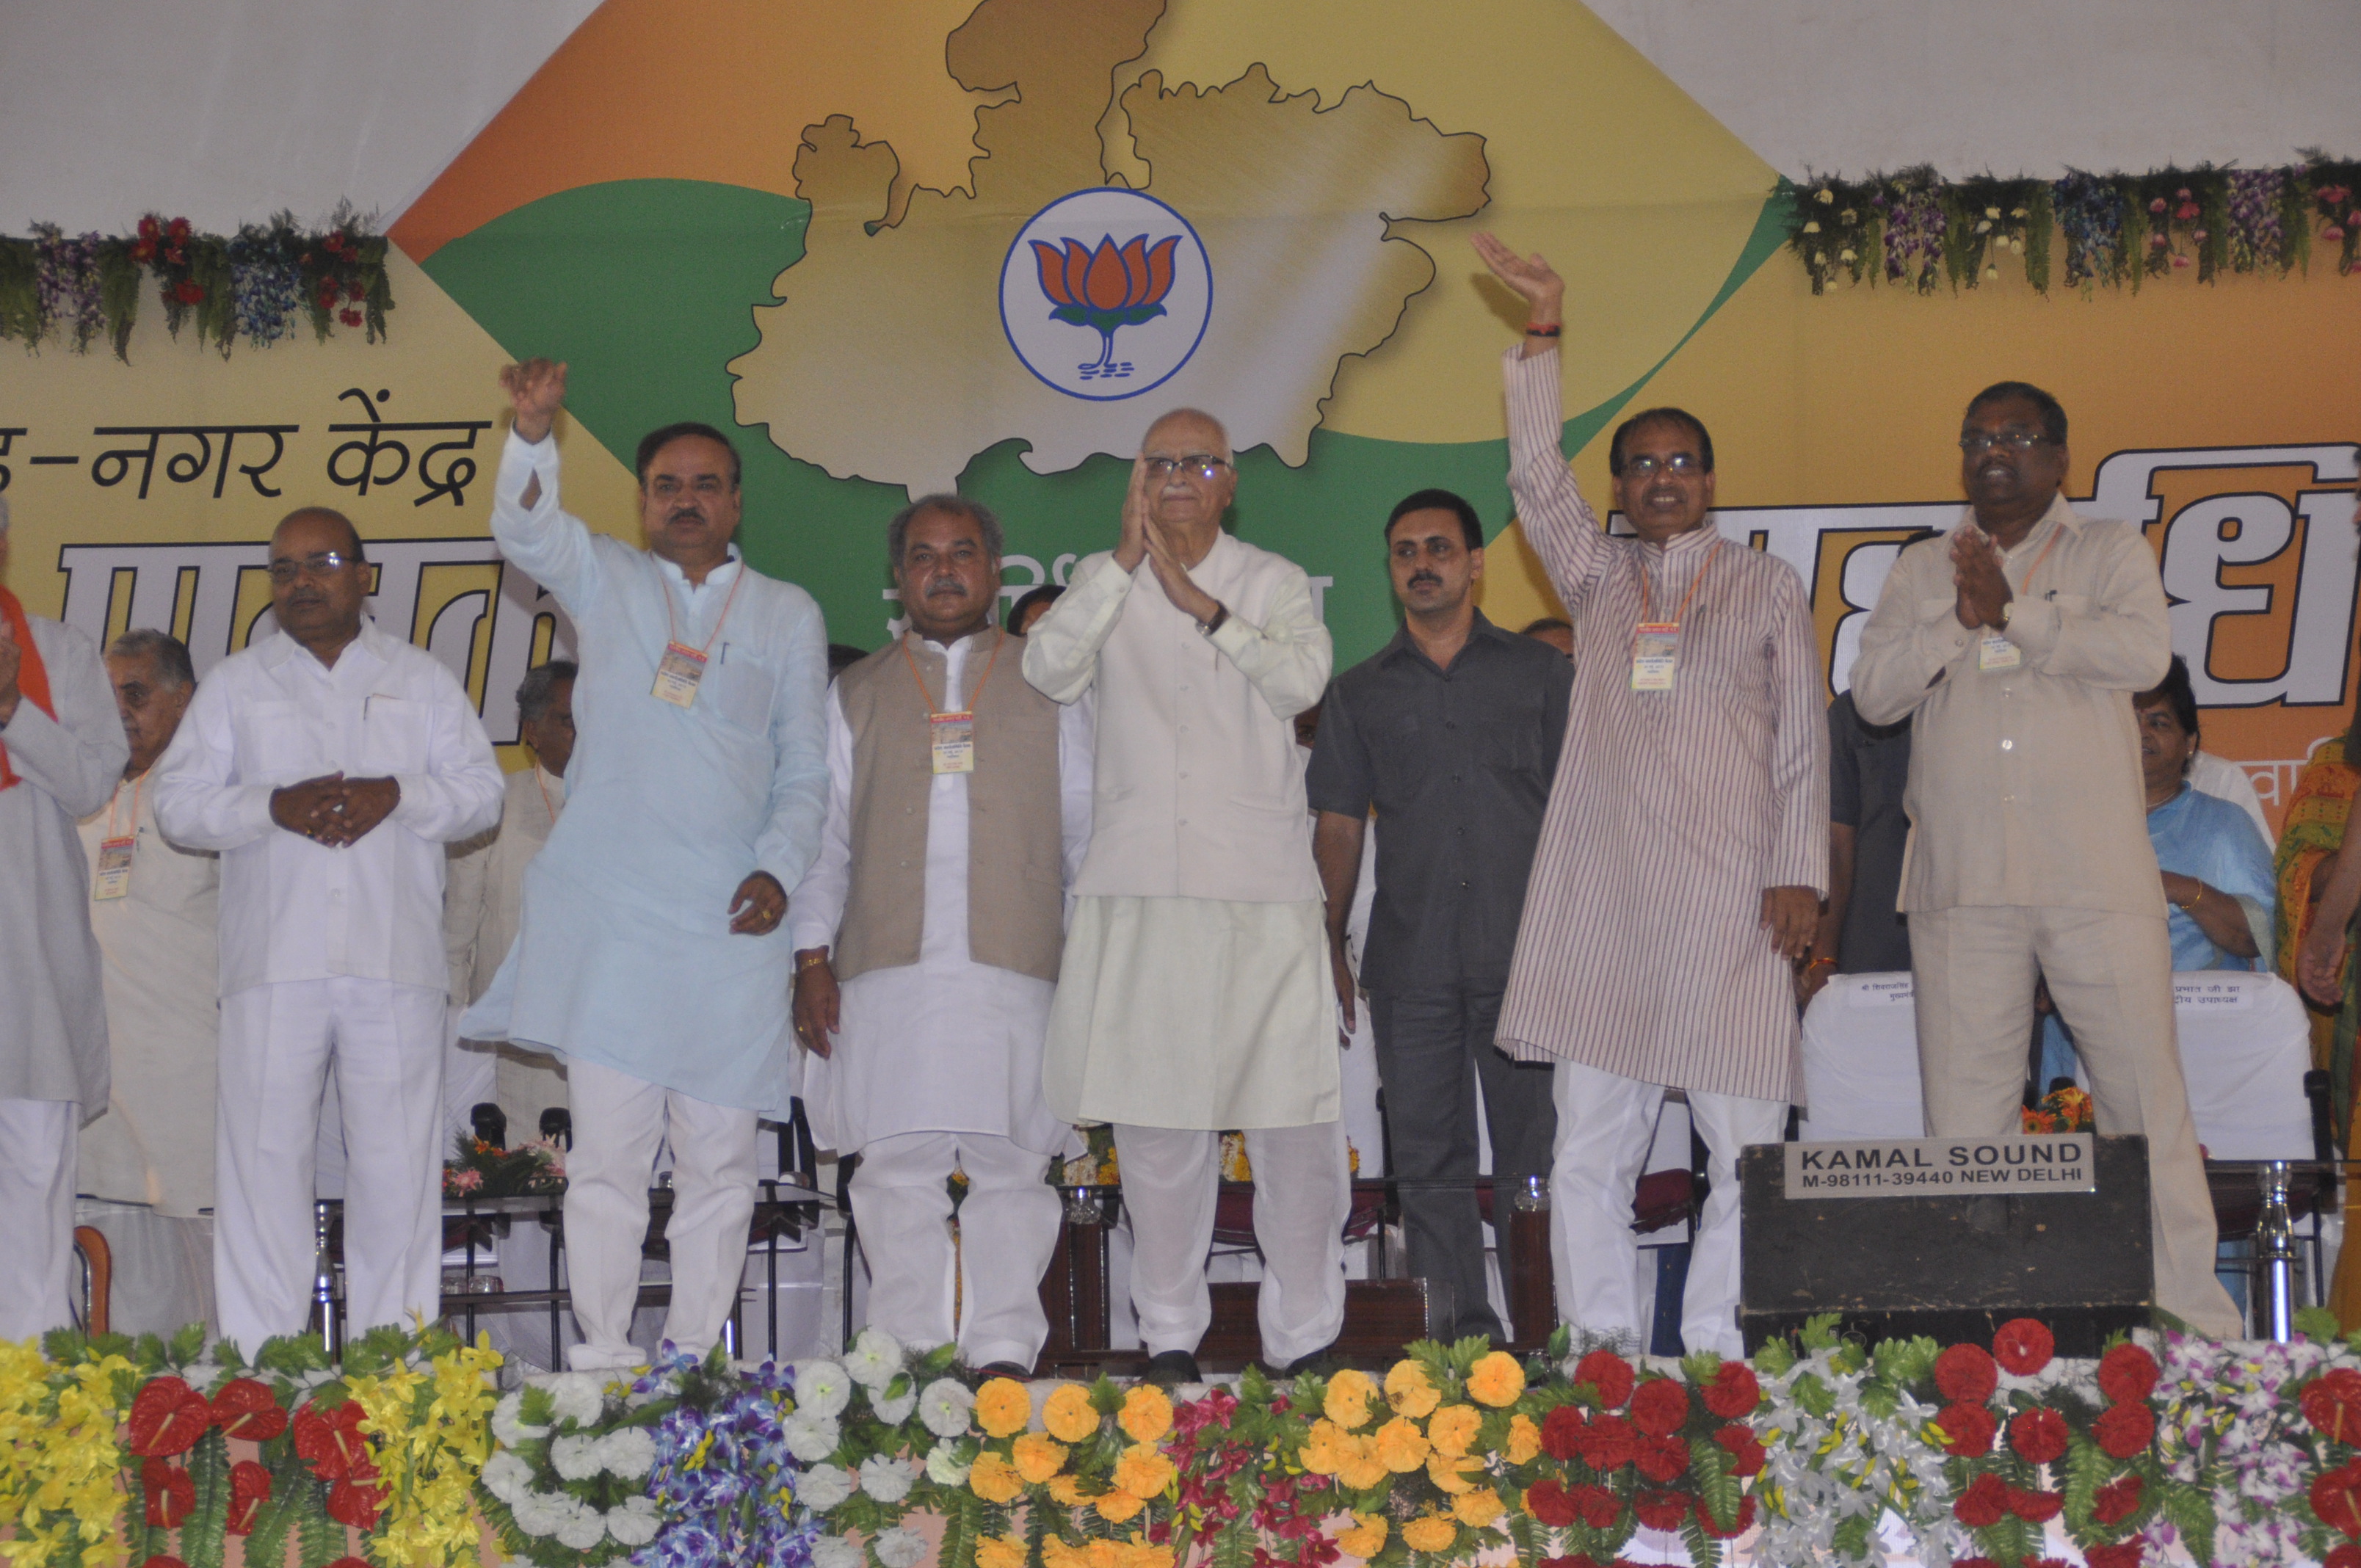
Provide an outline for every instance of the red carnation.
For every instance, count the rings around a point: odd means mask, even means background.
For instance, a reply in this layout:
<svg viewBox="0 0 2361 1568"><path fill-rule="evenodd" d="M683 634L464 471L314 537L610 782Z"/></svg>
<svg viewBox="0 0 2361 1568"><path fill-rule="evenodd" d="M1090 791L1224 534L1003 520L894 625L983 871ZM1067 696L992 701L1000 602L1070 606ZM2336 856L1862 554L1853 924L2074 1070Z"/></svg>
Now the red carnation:
<svg viewBox="0 0 2361 1568"><path fill-rule="evenodd" d="M1700 1397L1710 1412L1725 1420L1736 1420L1750 1414L1761 1401L1760 1383L1746 1363L1725 1360L1721 1365L1713 1380L1701 1390Z"/></svg>
<svg viewBox="0 0 2361 1568"><path fill-rule="evenodd" d="M1667 1436L1679 1430L1688 1412L1688 1395L1681 1384L1670 1378L1653 1378L1638 1387L1631 1400L1631 1420L1642 1431L1656 1437Z"/></svg>
<svg viewBox="0 0 2361 1568"><path fill-rule="evenodd" d="M1569 1488L1566 1494L1569 1504L1584 1523L1596 1530L1604 1530L1614 1524L1620 1511L1620 1504L1614 1494L1597 1485L1582 1484Z"/></svg>
<svg viewBox="0 0 2361 1568"><path fill-rule="evenodd" d="M1634 1463L1642 1439L1629 1420L1620 1416L1607 1414L1595 1417L1586 1422L1578 1455L1595 1470L1604 1475Z"/></svg>
<svg viewBox="0 0 2361 1568"><path fill-rule="evenodd" d="M1588 1383L1594 1387L1603 1406L1610 1409L1621 1407L1632 1395L1635 1378L1633 1368L1620 1357L1609 1351L1594 1349L1577 1363L1572 1381L1577 1384Z"/></svg>
<svg viewBox="0 0 2361 1568"><path fill-rule="evenodd" d="M2145 1452L2155 1439L2156 1420L2152 1408L2142 1402L2114 1404L2098 1415L2092 1425L2092 1436L2104 1453L2116 1459L2127 1459Z"/></svg>
<svg viewBox="0 0 2361 1568"><path fill-rule="evenodd" d="M1651 1529L1669 1531L1680 1530L1690 1514L1690 1500L1686 1495L1675 1492L1647 1490L1639 1493L1634 1500L1634 1511L1641 1525Z"/></svg>
<svg viewBox="0 0 2361 1568"><path fill-rule="evenodd" d="M1576 1522L1578 1512L1565 1490L1556 1480L1545 1478L1533 1484L1524 1494L1525 1509L1538 1521L1553 1528L1566 1528Z"/></svg>
<svg viewBox="0 0 2361 1568"><path fill-rule="evenodd" d="M2093 1545L2084 1548L2086 1568L2140 1568L2145 1543L2136 1537L2121 1542Z"/></svg>
<svg viewBox="0 0 2361 1568"><path fill-rule="evenodd" d="M2036 1320L2019 1317L2003 1324L1995 1333L1993 1349L1995 1361L2010 1374L2022 1376L2037 1373L2051 1361L2055 1351L2054 1336L2047 1327Z"/></svg>
<svg viewBox="0 0 2361 1568"><path fill-rule="evenodd" d="M2008 1487L2008 1510L2028 1523L2042 1524L2056 1517L2062 1508L2062 1494L2056 1492L2022 1489Z"/></svg>
<svg viewBox="0 0 2361 1568"><path fill-rule="evenodd" d="M2140 1345L2127 1342L2111 1348L2102 1359L2096 1375L2101 1394L2111 1403L2145 1400L2159 1380L2159 1369L2152 1355ZM2361 1382L2361 1375L2356 1375L2356 1382Z"/></svg>
<svg viewBox="0 0 2361 1568"><path fill-rule="evenodd" d="M385 1487L346 1480L338 1480L331 1488L324 1509L332 1519L362 1530L373 1529L389 1496Z"/></svg>
<svg viewBox="0 0 2361 1568"><path fill-rule="evenodd" d="M1990 1453L1997 1431L1997 1421L1988 1408L1981 1403L1956 1403L1944 1409L1936 1420L1947 1440L1944 1445L1948 1453L1961 1457L1978 1457Z"/></svg>
<svg viewBox="0 0 2361 1568"><path fill-rule="evenodd" d="M138 1390L126 1419L130 1453L144 1457L170 1457L189 1451L213 1423L214 1414L210 1402L180 1377L168 1376L154 1378Z"/></svg>
<svg viewBox="0 0 2361 1568"><path fill-rule="evenodd" d="M1963 1343L1946 1348L1938 1357L1933 1370L1936 1385L1945 1398L1956 1402L1981 1403L1989 1399L1997 1387L1997 1368L1991 1355L1980 1346Z"/></svg>
<svg viewBox="0 0 2361 1568"><path fill-rule="evenodd" d="M2361 1546L2349 1541L2339 1544L2332 1549L2323 1560L2323 1568L2361 1568Z"/></svg>
<svg viewBox="0 0 2361 1568"><path fill-rule="evenodd" d="M193 1481L187 1472L162 1460L150 1458L142 1466L142 1482L146 1496L145 1518L149 1527L176 1528L192 1509L195 1501Z"/></svg>
<svg viewBox="0 0 2361 1568"><path fill-rule="evenodd" d="M1766 1462L1767 1454L1763 1445L1748 1426L1730 1423L1714 1433L1714 1441L1734 1456L1733 1474L1741 1477L1752 1476L1759 1473Z"/></svg>
<svg viewBox="0 0 2361 1568"><path fill-rule="evenodd" d="M289 1418L268 1387L252 1378L236 1378L223 1387L211 1402L211 1419L227 1437L259 1442L274 1438L286 1430Z"/></svg>
<svg viewBox="0 0 2361 1568"><path fill-rule="evenodd" d="M260 1506L270 1498L272 1488L270 1474L265 1466L252 1461L240 1461L233 1466L230 1474L231 1496L226 1528L230 1534L248 1535L254 1529Z"/></svg>
<svg viewBox="0 0 2361 1568"><path fill-rule="evenodd" d="M2008 1427L2011 1445L2027 1462L2037 1464L2054 1462L2064 1454L2068 1447L2069 1434L2065 1420L2057 1411L2044 1407L2036 1407L2015 1417Z"/></svg>
<svg viewBox="0 0 2361 1568"><path fill-rule="evenodd" d="M2347 1444L2361 1442L2361 1371L2339 1366L2305 1386L2301 1397L2301 1409L2307 1420L2326 1436Z"/></svg>
<svg viewBox="0 0 2361 1568"><path fill-rule="evenodd" d="M2009 1488L1997 1475L1985 1472L1977 1475L1965 1492L1955 1500L1953 1509L1956 1519L1971 1529L1985 1529L1996 1524L2010 1512Z"/></svg>
<svg viewBox="0 0 2361 1568"><path fill-rule="evenodd" d="M2324 1523L2348 1538L2361 1537L2361 1463L2351 1463L2322 1473L2311 1485L2309 1497L2314 1512Z"/></svg>
<svg viewBox="0 0 2361 1568"><path fill-rule="evenodd" d="M1670 1482L1684 1475L1689 1466L1690 1457L1686 1443L1677 1436L1650 1438L1642 1436L1637 1440L1636 1464L1641 1475L1648 1480L1661 1484Z"/></svg>
<svg viewBox="0 0 2361 1568"><path fill-rule="evenodd" d="M1701 1505L1698 1509L1699 1523L1706 1534L1716 1539L1730 1540L1744 1534L1753 1522L1755 1501L1751 1494L1741 1497L1737 1514L1730 1527L1725 1529L1717 1525L1709 1509Z"/></svg>
<svg viewBox="0 0 2361 1568"><path fill-rule="evenodd" d="M2104 1526L2118 1524L2137 1511L2144 1489L2143 1478L2136 1473L2125 1475L2098 1488L2092 1506L2092 1519Z"/></svg>
<svg viewBox="0 0 2361 1568"><path fill-rule="evenodd" d="M1587 1424L1580 1408L1571 1405L1561 1405L1551 1409L1544 1418L1540 1430L1541 1444L1544 1453L1561 1462L1580 1456L1587 1440Z"/></svg>

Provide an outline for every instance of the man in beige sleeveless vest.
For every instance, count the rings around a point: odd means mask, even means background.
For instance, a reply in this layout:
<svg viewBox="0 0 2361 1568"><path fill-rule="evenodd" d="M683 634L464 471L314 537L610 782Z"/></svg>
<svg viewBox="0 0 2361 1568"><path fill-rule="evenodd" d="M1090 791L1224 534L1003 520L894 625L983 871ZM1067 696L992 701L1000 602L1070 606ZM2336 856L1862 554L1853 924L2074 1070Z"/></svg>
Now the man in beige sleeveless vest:
<svg viewBox="0 0 2361 1568"><path fill-rule="evenodd" d="M863 1255L871 1271L868 1321L917 1346L956 1341L968 1365L1027 1376L1049 1332L1038 1288L1055 1245L1061 1205L1044 1177L1069 1130L1043 1102L1040 1059L1062 948L1064 892L1089 837L1091 718L1087 707L1062 709L1030 687L1018 669L1025 641L991 623L1001 578L1002 529L988 509L951 495L925 497L892 520L887 539L909 631L840 675L827 703L829 806L818 861L792 894L790 925L796 953L795 1025L807 1051L804 1097L818 1142L862 1157L850 1187ZM949 1225L952 1171L965 1174L956 1268Z"/></svg>

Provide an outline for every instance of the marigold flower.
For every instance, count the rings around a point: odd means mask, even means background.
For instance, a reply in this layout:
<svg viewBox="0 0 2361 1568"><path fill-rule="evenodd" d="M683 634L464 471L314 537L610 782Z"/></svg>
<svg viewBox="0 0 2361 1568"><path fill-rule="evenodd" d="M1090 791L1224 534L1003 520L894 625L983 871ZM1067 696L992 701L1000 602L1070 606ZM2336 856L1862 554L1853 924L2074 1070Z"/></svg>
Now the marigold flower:
<svg viewBox="0 0 2361 1568"><path fill-rule="evenodd" d="M1971 1529L1988 1529L2008 1514L2009 1488L1998 1475L1987 1472L1977 1475L1966 1490L1953 1503L1953 1512L1959 1521Z"/></svg>
<svg viewBox="0 0 2361 1568"><path fill-rule="evenodd" d="M1701 1497L1697 1514L1700 1526L1708 1536L1714 1539L1730 1540L1742 1535L1752 1526L1756 1507L1756 1499L1751 1494L1741 1497L1736 1516L1727 1529L1717 1524L1709 1508L1704 1506Z"/></svg>
<svg viewBox="0 0 2361 1568"><path fill-rule="evenodd" d="M1369 1419L1371 1403L1378 1396L1378 1387L1367 1376L1356 1370L1348 1368L1338 1373L1328 1384L1324 1398L1323 1413L1340 1427L1348 1431L1365 1424Z"/></svg>
<svg viewBox="0 0 2361 1568"><path fill-rule="evenodd" d="M1335 1539L1337 1546L1345 1553L1365 1560L1375 1556L1384 1545L1389 1532L1389 1521L1383 1513L1356 1513L1352 1515L1355 1525L1339 1532Z"/></svg>
<svg viewBox="0 0 2361 1568"><path fill-rule="evenodd" d="M1574 1383L1593 1385L1604 1408L1609 1409L1620 1409L1630 1399L1635 1385L1635 1371L1630 1364L1610 1351L1594 1350L1580 1359L1571 1378Z"/></svg>
<svg viewBox="0 0 2361 1568"><path fill-rule="evenodd" d="M1467 1473L1480 1473L1484 1467L1483 1460L1473 1455L1452 1456L1435 1453L1427 1458L1426 1468L1431 1481L1446 1494L1458 1495L1470 1491L1475 1484L1466 1478Z"/></svg>
<svg viewBox="0 0 2361 1568"><path fill-rule="evenodd" d="M1759 1405L1761 1397L1759 1381L1751 1368L1742 1361L1724 1361L1713 1379L1699 1390L1699 1396L1710 1412L1725 1420L1734 1420L1748 1415Z"/></svg>
<svg viewBox="0 0 2361 1568"><path fill-rule="evenodd" d="M1512 1416L1508 1434L1505 1453L1508 1462L1512 1464L1529 1464L1541 1451L1540 1429L1524 1414Z"/></svg>
<svg viewBox="0 0 2361 1568"><path fill-rule="evenodd" d="M984 1537L977 1544L975 1553L976 1568L1025 1568L1027 1551L1025 1542L1020 1536Z"/></svg>
<svg viewBox="0 0 2361 1568"><path fill-rule="evenodd" d="M1557 1480L1546 1478L1535 1483L1525 1491L1522 1500L1525 1510L1538 1522L1553 1528L1564 1528L1576 1523L1578 1514L1565 1488Z"/></svg>
<svg viewBox="0 0 2361 1568"><path fill-rule="evenodd" d="M1938 1387L1946 1399L1955 1402L1981 1403L1989 1399L1997 1387L1997 1368L1990 1354L1978 1345L1962 1343L1949 1346L1939 1354L1934 1366L1934 1377Z"/></svg>
<svg viewBox="0 0 2361 1568"><path fill-rule="evenodd" d="M1482 1529L1490 1526L1505 1513L1505 1506L1495 1489L1488 1487L1466 1492L1454 1498L1453 1512L1459 1521L1473 1528Z"/></svg>
<svg viewBox="0 0 2361 1568"><path fill-rule="evenodd" d="M1061 1506L1069 1508L1082 1507L1092 1499L1083 1492L1080 1478L1069 1474L1060 1474L1050 1478L1047 1484L1047 1489L1051 1499Z"/></svg>
<svg viewBox="0 0 2361 1568"><path fill-rule="evenodd" d="M1646 1434L1662 1438L1677 1431L1688 1414L1689 1399L1686 1388L1677 1381L1668 1377L1653 1378L1640 1385L1631 1398L1631 1423Z"/></svg>
<svg viewBox="0 0 2361 1568"><path fill-rule="evenodd" d="M1115 1464L1112 1478L1115 1486L1143 1498L1161 1494L1174 1482L1178 1474L1176 1465L1152 1443L1141 1442L1126 1449Z"/></svg>
<svg viewBox="0 0 2361 1568"><path fill-rule="evenodd" d="M1343 1461L1335 1474L1338 1483L1349 1490L1365 1491L1386 1483L1392 1474L1378 1454L1374 1438L1345 1434L1340 1441L1346 1445Z"/></svg>
<svg viewBox="0 0 2361 1568"><path fill-rule="evenodd" d="M1010 1502L1022 1493L1025 1484L1022 1475L1011 1461L990 1449L979 1454L970 1469L968 1487L986 1502L999 1504Z"/></svg>
<svg viewBox="0 0 2361 1568"><path fill-rule="evenodd" d="M1043 1484L1060 1471L1067 1455L1068 1449L1044 1434L1027 1432L1017 1437L1013 1443L1009 1458L1017 1473L1027 1484Z"/></svg>
<svg viewBox="0 0 2361 1568"><path fill-rule="evenodd" d="M2144 1481L2138 1474L2131 1472L2099 1487L2094 1497L2092 1516L2096 1522L2106 1525L2119 1524L2138 1509L2144 1489Z"/></svg>
<svg viewBox="0 0 2361 1568"><path fill-rule="evenodd" d="M1174 1552L1169 1544L1158 1544L1148 1541L1139 1532L1135 1532L1129 1542L1114 1543L1116 1547L1116 1568L1174 1568Z"/></svg>
<svg viewBox="0 0 2361 1568"><path fill-rule="evenodd" d="M2085 1562L2089 1568L2140 1568L2143 1556L2144 1542L2138 1536L2125 1541L2091 1546L2084 1549Z"/></svg>
<svg viewBox="0 0 2361 1568"><path fill-rule="evenodd" d="M2037 1407L2016 1415L2009 1424L2010 1445L2028 1463L2038 1464L2049 1463L2062 1457L2068 1448L2069 1435L2064 1420L2058 1412L2044 1407Z"/></svg>
<svg viewBox="0 0 2361 1568"><path fill-rule="evenodd" d="M1402 1359L1390 1369L1385 1380L1384 1392L1388 1402L1398 1415L1413 1419L1424 1418L1433 1412L1440 1402L1441 1396L1429 1378L1424 1367L1415 1360Z"/></svg>
<svg viewBox="0 0 2361 1568"><path fill-rule="evenodd" d="M1122 1523L1139 1514L1146 1506L1144 1499L1126 1490L1115 1489L1103 1495L1094 1500L1093 1506L1101 1517L1111 1523Z"/></svg>
<svg viewBox="0 0 2361 1568"><path fill-rule="evenodd" d="M1300 1453L1300 1461L1307 1472L1323 1475L1335 1475L1352 1455L1349 1442L1336 1424L1323 1417L1312 1422Z"/></svg>
<svg viewBox="0 0 2361 1568"><path fill-rule="evenodd" d="M1142 1383L1128 1390L1116 1419L1120 1429L1136 1442L1153 1443L1161 1439L1172 1427L1173 1410L1169 1398L1160 1388Z"/></svg>
<svg viewBox="0 0 2361 1568"><path fill-rule="evenodd" d="M1042 1424L1051 1435L1065 1442L1071 1443L1082 1442L1098 1430L1101 1419L1099 1413L1092 1405L1087 1388L1078 1383L1061 1383L1049 1396L1042 1411Z"/></svg>
<svg viewBox="0 0 2361 1568"><path fill-rule="evenodd" d="M1690 1454L1686 1443L1675 1433L1658 1438L1640 1434L1633 1441L1633 1461L1642 1476L1659 1484L1670 1483L1686 1472L1690 1464Z"/></svg>
<svg viewBox="0 0 2361 1568"><path fill-rule="evenodd" d="M1687 1495L1676 1492L1649 1490L1639 1493L1634 1500L1635 1515L1642 1525L1659 1530L1679 1530L1690 1515L1691 1502Z"/></svg>
<svg viewBox="0 0 2361 1568"><path fill-rule="evenodd" d="M1515 1358L1504 1352L1494 1351L1480 1358L1470 1371L1466 1382L1468 1395L1479 1403L1498 1408L1512 1404L1522 1393L1526 1385L1523 1370Z"/></svg>
<svg viewBox="0 0 2361 1568"><path fill-rule="evenodd" d="M1610 1528L1620 1515L1621 1504L1614 1493L1602 1486L1586 1483L1567 1488L1568 1500L1581 1520L1592 1529L1604 1530Z"/></svg>
<svg viewBox="0 0 2361 1568"><path fill-rule="evenodd" d="M997 1377L986 1381L978 1390L973 1415L980 1428L990 1437L1006 1437L1022 1431L1030 1423L1032 1399L1025 1386L1012 1378Z"/></svg>
<svg viewBox="0 0 2361 1568"><path fill-rule="evenodd" d="M1398 1416L1389 1420L1373 1434L1377 1457L1392 1472L1401 1474L1416 1470L1424 1464L1432 1448L1427 1438L1414 1422Z"/></svg>
<svg viewBox="0 0 2361 1568"><path fill-rule="evenodd" d="M2055 1354L2055 1336L2042 1322L2027 1318L2017 1318L2002 1324L1995 1333L1993 1345L1994 1358L2003 1369L2015 1376L2031 1376L2045 1367Z"/></svg>
<svg viewBox="0 0 2361 1568"><path fill-rule="evenodd" d="M1990 1453L1997 1431L1997 1422L1987 1407L1980 1403L1956 1403L1945 1408L1937 1418L1937 1425L1942 1435L1946 1453L1963 1457L1978 1457Z"/></svg>
<svg viewBox="0 0 2361 1568"><path fill-rule="evenodd" d="M1091 1555L1087 1546L1081 1547L1070 1546L1052 1532L1044 1540L1043 1553L1045 1568L1090 1568Z"/></svg>
<svg viewBox="0 0 2361 1568"><path fill-rule="evenodd" d="M1454 1520L1433 1515L1423 1515L1403 1522L1402 1540L1413 1552L1438 1552L1449 1550L1457 1540L1458 1529Z"/></svg>
<svg viewBox="0 0 2361 1568"><path fill-rule="evenodd" d="M2129 1459L2146 1451L2155 1439L2156 1424L2153 1409L2144 1402L2128 1402L2112 1406L2098 1416L2092 1425L2092 1438L2104 1453L2116 1459Z"/></svg>
<svg viewBox="0 0 2361 1568"><path fill-rule="evenodd" d="M2138 1344L2126 1342L2112 1347L2101 1360L2095 1378L2103 1397L2112 1403L2147 1399L2161 1375L2153 1355ZM2361 1373L2346 1372L2356 1387L2356 1394L2361 1394ZM2355 1420L2352 1429L2361 1436L2361 1420ZM2361 1405L2361 1398L2356 1398L2356 1405Z"/></svg>
<svg viewBox="0 0 2361 1568"><path fill-rule="evenodd" d="M1455 1457L1466 1453L1477 1435L1482 1420L1481 1413L1469 1405L1455 1404L1433 1410L1427 1422L1426 1436L1435 1453Z"/></svg>

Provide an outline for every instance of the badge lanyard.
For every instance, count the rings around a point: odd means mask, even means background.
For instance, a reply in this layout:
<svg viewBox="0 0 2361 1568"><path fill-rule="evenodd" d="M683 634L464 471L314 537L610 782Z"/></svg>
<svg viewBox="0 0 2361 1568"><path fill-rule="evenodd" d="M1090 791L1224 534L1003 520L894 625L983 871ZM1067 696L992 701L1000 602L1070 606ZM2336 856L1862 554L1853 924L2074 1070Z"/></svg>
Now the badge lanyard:
<svg viewBox="0 0 2361 1568"><path fill-rule="evenodd" d="M1982 671L2012 669L2022 663L2022 650L2005 637L2004 629L1982 628L1978 649L1978 668ZM2025 589L2028 596L2036 576L2065 531L2061 523L2055 530L2026 576Z"/></svg>
<svg viewBox="0 0 2361 1568"><path fill-rule="evenodd" d="M667 614L668 640L657 671L652 695L684 709L691 707L708 664L707 650L710 649L724 625L748 570L741 562L713 630L702 646L692 648L678 641L669 585L663 585Z"/></svg>
<svg viewBox="0 0 2361 1568"><path fill-rule="evenodd" d="M938 775L972 773L974 768L974 707L990 676L1006 633L995 627L995 641L983 674L971 693L966 709L955 711L936 711L906 636L902 645L906 659L929 715L931 772Z"/></svg>
<svg viewBox="0 0 2361 1568"><path fill-rule="evenodd" d="M120 782L109 802L105 836L101 840L92 894L93 901L117 900L127 896L131 880L139 812L140 789L144 784L144 773L134 781L134 794L128 832L118 834L115 823L115 809L120 797Z"/></svg>
<svg viewBox="0 0 2361 1568"><path fill-rule="evenodd" d="M1671 621L1658 622L1653 618L1653 602L1644 559L1638 564L1644 617L1636 629L1632 646L1631 688L1634 692L1670 691L1674 685L1681 629L1690 605L1721 545L1718 539L1706 554Z"/></svg>

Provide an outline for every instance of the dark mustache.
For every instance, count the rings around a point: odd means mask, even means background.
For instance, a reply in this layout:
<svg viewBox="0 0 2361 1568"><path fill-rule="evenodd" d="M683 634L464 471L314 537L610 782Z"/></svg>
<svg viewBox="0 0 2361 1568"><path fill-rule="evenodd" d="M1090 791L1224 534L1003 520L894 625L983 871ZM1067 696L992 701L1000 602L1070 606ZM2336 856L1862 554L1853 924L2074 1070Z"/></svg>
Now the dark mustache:
<svg viewBox="0 0 2361 1568"><path fill-rule="evenodd" d="M1414 587L1422 584L1440 586L1441 580L1439 576L1432 573L1421 572L1413 576L1409 581L1411 586Z"/></svg>

